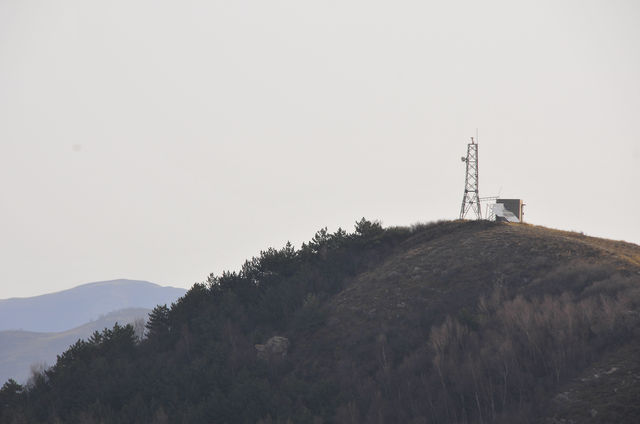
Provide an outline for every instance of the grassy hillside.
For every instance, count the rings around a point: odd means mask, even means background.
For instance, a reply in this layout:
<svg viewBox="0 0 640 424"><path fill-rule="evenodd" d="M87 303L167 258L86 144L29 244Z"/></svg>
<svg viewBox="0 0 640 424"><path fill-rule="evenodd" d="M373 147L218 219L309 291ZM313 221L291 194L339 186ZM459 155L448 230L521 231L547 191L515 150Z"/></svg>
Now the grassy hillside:
<svg viewBox="0 0 640 424"><path fill-rule="evenodd" d="M321 231L300 248L269 249L246 263L240 271L214 276L197 285L170 308L155 308L148 325L148 338L137 344L130 327L117 327L71 347L52 368L24 388L10 381L0 392L0 422L66 422L339 423L562 422L639 422L640 412L636 405L640 395L640 246L522 224L457 221L388 230L364 220L357 223L355 233Z"/></svg>
<svg viewBox="0 0 640 424"><path fill-rule="evenodd" d="M631 244L604 240L527 225L451 222L422 229L400 245L396 252L372 269L359 275L341 292L324 305L326 324L305 337L293 336L301 341L291 360L303 364L298 371L339 382L348 414L347 422L526 422L541 417L538 408L552 400L549 394L588 369L606 352L628 351L627 341L638 342L638 303L640 299L640 247ZM640 363L634 356L622 354L627 361L625 369L631 373ZM607 407L589 419L595 422L610 422ZM619 389L640 398L640 386L631 384ZM349 399L359 399L355 412L350 407ZM323 355L313 354L328 346L334 347ZM635 422L640 416L637 411L627 422ZM576 390L588 391L587 385L578 384ZM621 400L625 395L621 392L612 396ZM369 386L354 383L369 382Z"/></svg>

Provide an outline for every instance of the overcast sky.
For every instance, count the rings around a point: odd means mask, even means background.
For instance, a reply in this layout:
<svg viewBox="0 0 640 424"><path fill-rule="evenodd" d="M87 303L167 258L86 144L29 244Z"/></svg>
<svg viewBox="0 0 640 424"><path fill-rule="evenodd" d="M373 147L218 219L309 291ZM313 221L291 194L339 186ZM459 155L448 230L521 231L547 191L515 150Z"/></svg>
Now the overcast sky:
<svg viewBox="0 0 640 424"><path fill-rule="evenodd" d="M317 1L0 0L0 298L42 294L101 279L133 278L186 288L210 274L239 268L243 261L270 246L280 247L289 239L298 247L322 227L352 229L354 221L364 216L388 226L457 218L463 193L466 144L479 128L480 195L525 199L526 222L640 244L640 7L637 1Z"/></svg>

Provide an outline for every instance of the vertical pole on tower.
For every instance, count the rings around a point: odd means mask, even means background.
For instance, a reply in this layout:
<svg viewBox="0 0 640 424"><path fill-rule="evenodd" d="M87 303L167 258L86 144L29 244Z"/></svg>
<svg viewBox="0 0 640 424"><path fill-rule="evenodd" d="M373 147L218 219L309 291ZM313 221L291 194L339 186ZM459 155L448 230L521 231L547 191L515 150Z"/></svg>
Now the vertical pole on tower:
<svg viewBox="0 0 640 424"><path fill-rule="evenodd" d="M473 137L471 137L471 143L468 144L467 153L466 157L462 157L461 160L466 163L465 187L460 214L460 219L464 219L467 214L470 211L475 214L476 219L482 219L479 194L478 161L478 144L475 142Z"/></svg>

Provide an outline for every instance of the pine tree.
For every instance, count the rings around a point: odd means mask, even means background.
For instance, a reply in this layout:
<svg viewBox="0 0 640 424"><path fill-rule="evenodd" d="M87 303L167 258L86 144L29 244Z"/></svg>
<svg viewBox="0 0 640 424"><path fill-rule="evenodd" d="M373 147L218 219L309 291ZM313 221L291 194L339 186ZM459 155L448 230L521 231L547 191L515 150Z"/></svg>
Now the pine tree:
<svg viewBox="0 0 640 424"><path fill-rule="evenodd" d="M169 309L166 304L156 306L149 315L148 320L145 326L147 332L147 336L151 338L167 334L170 330L169 321Z"/></svg>

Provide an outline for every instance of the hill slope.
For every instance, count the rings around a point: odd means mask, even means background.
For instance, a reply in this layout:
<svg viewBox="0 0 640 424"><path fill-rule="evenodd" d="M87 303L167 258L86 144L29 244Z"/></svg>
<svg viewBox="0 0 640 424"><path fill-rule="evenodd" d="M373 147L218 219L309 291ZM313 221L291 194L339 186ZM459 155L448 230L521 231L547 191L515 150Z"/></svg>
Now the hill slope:
<svg viewBox="0 0 640 424"><path fill-rule="evenodd" d="M171 287L164 287L145 281L141 281L120 279L86 284L62 291L28 298L13 298L0 300L0 331L7 330L20 330L36 332L61 332L77 327L108 313L125 308L145 308L150 309L159 304L170 304L184 294L187 290Z"/></svg>
<svg viewBox="0 0 640 424"><path fill-rule="evenodd" d="M592 418L589 407L579 413L543 393L561 386L561 381L579 376L597 363L602 352L618 356L618 375L631 374L630 381L611 383L612 397L626 401L626 408L635 408L631 399L640 399L640 358L628 352L639 348L638 316L640 299L640 246L594 238L578 234L525 225L453 222L441 224L410 237L380 264L354 278L346 288L323 305L327 323L302 337L294 337L299 340L289 359L310 379L327 378L351 389L350 398L370 398L367 408L348 412L353 422L403 422L480 422L484 421L525 422L538 415L540 405L554 404L556 419L579 417L587 422L636 422L640 416L637 408L626 418L618 416L612 398ZM578 378L573 384L575 397L594 397L590 387ZM371 381L371 387L363 389L349 382ZM509 411L510 402L516 402L521 408ZM525 360L530 361L528 370L520 368ZM316 354L329 346L334 347L322 355ZM435 394L419 386L427 385Z"/></svg>
<svg viewBox="0 0 640 424"><path fill-rule="evenodd" d="M207 422L313 422L359 423L540 422L638 422L640 415L635 401L640 397L640 359L635 353L640 345L640 246L522 224L454 221L409 228L384 228L362 219L353 233L320 231L302 248L269 249L246 263L240 272L213 276L195 286L169 310L156 308L149 322L149 338L136 345L131 329L116 328L68 350L55 366L26 389L9 382L0 392L0 418L38 422Z"/></svg>

